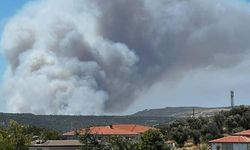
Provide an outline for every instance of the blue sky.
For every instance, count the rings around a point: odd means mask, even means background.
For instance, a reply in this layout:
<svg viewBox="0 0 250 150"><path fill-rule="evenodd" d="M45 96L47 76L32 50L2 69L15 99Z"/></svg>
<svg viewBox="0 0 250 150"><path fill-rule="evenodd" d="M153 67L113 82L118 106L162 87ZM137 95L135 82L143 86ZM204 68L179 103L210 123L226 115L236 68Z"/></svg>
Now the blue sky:
<svg viewBox="0 0 250 150"><path fill-rule="evenodd" d="M24 4L32 0L0 0L0 33L2 36L2 32L5 24L10 17L16 14L17 11L22 8ZM6 60L5 60L3 55L2 54L2 50L1 48L0 59L0 81L2 81L3 74L5 69L6 69Z"/></svg>

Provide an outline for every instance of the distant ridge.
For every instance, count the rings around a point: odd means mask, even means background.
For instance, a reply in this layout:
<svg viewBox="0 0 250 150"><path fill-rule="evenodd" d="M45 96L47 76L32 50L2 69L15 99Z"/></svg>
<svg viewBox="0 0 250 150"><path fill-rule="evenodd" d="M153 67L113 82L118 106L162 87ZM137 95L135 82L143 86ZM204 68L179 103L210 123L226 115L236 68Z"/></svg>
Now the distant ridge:
<svg viewBox="0 0 250 150"><path fill-rule="evenodd" d="M142 111L137 112L131 115L134 116L152 117L167 117L180 118L189 117L193 115L193 110L194 108L195 116L209 116L213 115L218 112L223 111L229 111L230 109L230 107L216 107L212 108L204 107L193 107L189 106L191 107L168 107L157 109L146 109Z"/></svg>
<svg viewBox="0 0 250 150"><path fill-rule="evenodd" d="M165 123L174 120L174 118L166 117L154 117L132 116L90 116L68 115L36 115L28 113L22 113L18 114L14 113L0 113L0 125L1 125L5 126L10 120L14 120L22 124L31 125L55 129L63 132L75 129L77 129L85 127L103 125L118 124L122 123L123 124L131 123L132 124L139 124L151 126L156 125L154 124Z"/></svg>
<svg viewBox="0 0 250 150"><path fill-rule="evenodd" d="M177 118L181 118L188 117L192 116L193 112L193 108L195 108L195 116L210 116L217 112L230 110L230 107L204 108L206 107L165 107L167 108L155 109L147 109L136 113L131 115L119 116L90 116L68 115L36 115L29 113L18 113L20 114L12 113L0 113L0 125L6 126L9 120L14 120L22 124L32 125L37 126L50 128L58 130L64 132L69 130L92 126L103 125L117 124L122 123L127 123L147 125L152 126L158 124L164 123L175 120Z"/></svg>

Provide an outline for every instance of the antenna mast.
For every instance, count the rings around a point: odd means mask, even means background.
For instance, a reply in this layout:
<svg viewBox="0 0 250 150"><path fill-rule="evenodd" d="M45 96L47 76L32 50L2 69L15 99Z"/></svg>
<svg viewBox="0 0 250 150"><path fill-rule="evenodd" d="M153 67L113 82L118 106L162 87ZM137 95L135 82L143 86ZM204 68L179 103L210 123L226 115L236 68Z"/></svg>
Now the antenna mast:
<svg viewBox="0 0 250 150"><path fill-rule="evenodd" d="M235 94L234 91L229 92L231 93L231 109L235 108L234 107L234 98Z"/></svg>

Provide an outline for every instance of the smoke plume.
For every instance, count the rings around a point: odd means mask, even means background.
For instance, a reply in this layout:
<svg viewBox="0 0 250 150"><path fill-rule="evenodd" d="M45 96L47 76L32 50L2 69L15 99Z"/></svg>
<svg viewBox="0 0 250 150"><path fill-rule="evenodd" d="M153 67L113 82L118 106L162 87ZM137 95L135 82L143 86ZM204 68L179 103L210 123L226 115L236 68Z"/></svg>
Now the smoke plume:
<svg viewBox="0 0 250 150"><path fill-rule="evenodd" d="M249 6L246 2L234 0L161 0L154 1L150 0L107 0L103 1L93 0L44 0L31 3L27 5L6 23L2 37L1 45L9 64L6 74L2 91L8 112L31 112L39 114L100 114L108 112L118 112L126 109L142 94L152 85L164 79L171 80L171 76L179 75L191 70L207 67L216 68L225 68L235 65L245 59L250 47L250 11Z"/></svg>

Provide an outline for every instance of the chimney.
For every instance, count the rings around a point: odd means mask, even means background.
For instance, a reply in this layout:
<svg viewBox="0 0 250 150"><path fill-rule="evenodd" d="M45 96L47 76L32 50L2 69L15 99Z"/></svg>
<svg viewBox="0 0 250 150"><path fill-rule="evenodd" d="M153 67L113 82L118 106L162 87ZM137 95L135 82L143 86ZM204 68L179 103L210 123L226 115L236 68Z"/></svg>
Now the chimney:
<svg viewBox="0 0 250 150"><path fill-rule="evenodd" d="M109 125L110 128L113 129L113 125Z"/></svg>

